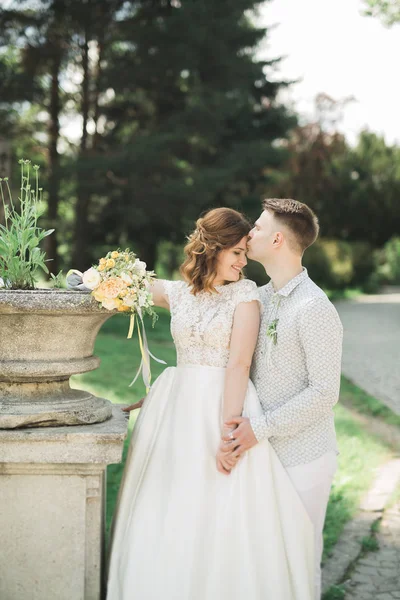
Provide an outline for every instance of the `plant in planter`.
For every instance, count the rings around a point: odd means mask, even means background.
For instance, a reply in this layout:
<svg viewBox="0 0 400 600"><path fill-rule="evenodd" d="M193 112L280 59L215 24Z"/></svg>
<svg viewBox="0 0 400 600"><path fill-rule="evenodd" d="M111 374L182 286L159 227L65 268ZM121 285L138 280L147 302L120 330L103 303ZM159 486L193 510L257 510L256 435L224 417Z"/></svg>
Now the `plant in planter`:
<svg viewBox="0 0 400 600"><path fill-rule="evenodd" d="M44 210L42 199L42 190L39 186L39 166L33 165L35 181L32 187L31 182L31 166L30 161L21 159L19 163L21 167L20 206L19 212L16 210L8 182L8 178L0 179L0 189L4 210L5 225L0 225L0 285L7 288L24 290L35 288L35 275L40 268L48 274L49 270L45 264L45 253L40 250L39 244L47 236L53 233L54 229L46 231L38 227L37 223ZM9 204L6 203L5 192L8 192Z"/></svg>
<svg viewBox="0 0 400 600"><path fill-rule="evenodd" d="M7 180L0 181L1 195L4 208L4 225L0 225L0 377L0 428L86 424L104 421L112 415L112 405L108 400L97 398L87 392L69 388L69 377L73 374L86 372L97 368L100 360L93 355L95 338L102 324L115 313L100 307L93 297L86 292L61 289L35 289L36 276L40 270L48 272L44 253L39 246L40 242L54 231L39 228L37 223L44 210L41 198L42 191L39 186L38 167L32 167L36 182L32 187L30 161L21 160L21 185L18 212L15 206ZM60 274L54 278L56 286L60 284Z"/></svg>

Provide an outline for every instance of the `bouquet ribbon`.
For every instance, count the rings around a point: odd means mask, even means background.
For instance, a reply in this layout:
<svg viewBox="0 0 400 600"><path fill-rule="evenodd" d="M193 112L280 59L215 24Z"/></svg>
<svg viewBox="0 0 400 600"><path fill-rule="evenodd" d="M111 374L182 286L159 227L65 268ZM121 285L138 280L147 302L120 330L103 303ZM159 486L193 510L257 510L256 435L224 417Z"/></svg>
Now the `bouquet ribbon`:
<svg viewBox="0 0 400 600"><path fill-rule="evenodd" d="M149 392L151 383L150 357L160 364L167 364L166 362L154 356L149 349L144 323L140 309L137 310L140 323L138 323L138 333L139 345L141 353L141 362L137 372L129 387L133 385L142 373L142 378L146 388L146 394ZM130 325L127 338L129 339L132 337L135 323L135 314L131 314L130 321ZM141 334L140 328L143 330Z"/></svg>

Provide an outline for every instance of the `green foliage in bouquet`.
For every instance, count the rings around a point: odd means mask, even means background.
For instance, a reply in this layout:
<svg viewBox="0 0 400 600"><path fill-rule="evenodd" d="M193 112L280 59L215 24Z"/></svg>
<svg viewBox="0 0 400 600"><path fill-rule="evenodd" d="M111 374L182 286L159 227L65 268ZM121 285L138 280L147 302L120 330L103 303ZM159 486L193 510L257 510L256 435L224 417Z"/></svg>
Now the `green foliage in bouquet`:
<svg viewBox="0 0 400 600"><path fill-rule="evenodd" d="M0 285L9 289L35 289L35 277L40 269L46 273L50 272L45 263L45 253L39 247L40 242L54 231L54 229L46 230L39 228L37 224L45 209L42 199L42 190L39 186L39 166L34 165L32 169L34 173L34 184L31 184L31 161L22 159L18 161L21 168L21 178L19 202L19 212L15 206L7 178L0 178L0 190L4 211L4 225L0 224ZM5 200L8 195L8 202Z"/></svg>

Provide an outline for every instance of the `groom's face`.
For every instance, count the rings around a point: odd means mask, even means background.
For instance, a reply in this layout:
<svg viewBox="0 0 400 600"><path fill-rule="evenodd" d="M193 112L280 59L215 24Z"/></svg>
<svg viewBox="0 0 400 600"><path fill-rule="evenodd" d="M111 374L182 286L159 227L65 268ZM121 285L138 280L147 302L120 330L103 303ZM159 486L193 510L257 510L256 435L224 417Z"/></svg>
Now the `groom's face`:
<svg viewBox="0 0 400 600"><path fill-rule="evenodd" d="M253 229L249 232L248 249L248 258L261 262L268 260L268 257L273 253L273 243L277 229L277 224L275 221L273 213L264 210L263 212L255 223Z"/></svg>

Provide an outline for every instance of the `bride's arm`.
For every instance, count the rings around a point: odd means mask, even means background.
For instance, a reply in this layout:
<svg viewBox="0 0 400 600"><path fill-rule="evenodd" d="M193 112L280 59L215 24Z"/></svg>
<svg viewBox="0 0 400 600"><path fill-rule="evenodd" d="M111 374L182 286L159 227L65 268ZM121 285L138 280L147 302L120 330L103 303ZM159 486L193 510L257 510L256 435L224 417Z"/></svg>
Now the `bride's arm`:
<svg viewBox="0 0 400 600"><path fill-rule="evenodd" d="M259 303L255 300L250 302L242 302L237 306L235 311L230 346L230 354L226 370L224 392L222 422L221 427L233 417L241 416L242 412L248 384L250 369L259 331L260 319L260 314Z"/></svg>
<svg viewBox="0 0 400 600"><path fill-rule="evenodd" d="M227 428L224 424L231 419L241 415L247 390L251 363L259 332L260 312L258 300L248 302L240 302L235 311L230 346L230 353L225 376L221 431L222 437L227 436L234 430L235 426ZM229 446L224 447L225 442L221 442L216 458L217 469L222 473L228 475L237 462L237 457L233 455L234 443L228 442Z"/></svg>
<svg viewBox="0 0 400 600"><path fill-rule="evenodd" d="M153 301L155 306L170 309L170 304L169 306L168 298L166 294L164 285L162 280L156 280L149 286L149 290L152 294Z"/></svg>

